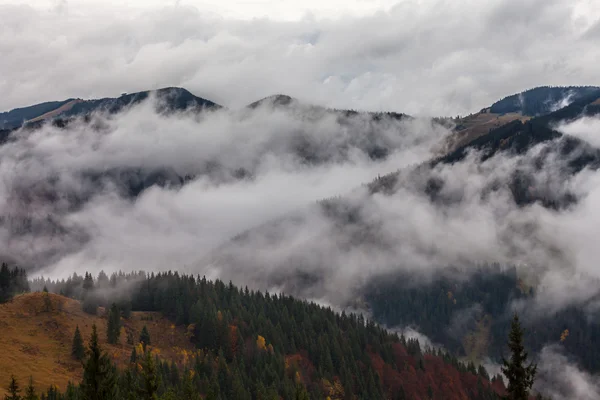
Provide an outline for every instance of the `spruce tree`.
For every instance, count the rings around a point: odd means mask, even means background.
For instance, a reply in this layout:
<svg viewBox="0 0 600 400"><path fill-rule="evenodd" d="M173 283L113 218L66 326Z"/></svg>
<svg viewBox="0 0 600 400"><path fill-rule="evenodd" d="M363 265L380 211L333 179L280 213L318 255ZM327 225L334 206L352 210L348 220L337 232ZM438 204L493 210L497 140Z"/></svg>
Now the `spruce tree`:
<svg viewBox="0 0 600 400"><path fill-rule="evenodd" d="M86 400L111 400L115 398L116 386L116 370L109 358L107 354L103 352L99 345L98 340L97 328L93 324L92 332L89 345L88 358L84 366L84 373L83 380L81 384L81 388L83 396Z"/></svg>
<svg viewBox="0 0 600 400"><path fill-rule="evenodd" d="M79 328L77 325L73 338L71 354L73 358L79 361L83 360L85 356L85 350L83 342Z"/></svg>
<svg viewBox="0 0 600 400"><path fill-rule="evenodd" d="M35 392L35 388L33 384L33 379L30 375L29 383L27 387L25 393L25 397L24 395L23 400L38 400L39 398Z"/></svg>
<svg viewBox="0 0 600 400"><path fill-rule="evenodd" d="M11 375L11 380L8 389L8 395L5 395L5 400L21 400L21 396L19 395L20 391L20 389L17 381L14 375L12 377Z"/></svg>
<svg viewBox="0 0 600 400"><path fill-rule="evenodd" d="M145 351L147 345L151 345L151 342L149 333L147 329L146 325L144 325L140 334L139 341L142 345Z"/></svg>
<svg viewBox="0 0 600 400"><path fill-rule="evenodd" d="M7 301L12 296L11 289L11 280L10 271L6 263L2 263L0 267L0 303Z"/></svg>
<svg viewBox="0 0 600 400"><path fill-rule="evenodd" d="M107 332L107 337L108 343L112 344L116 344L119 340L121 327L120 315L120 311L114 302L111 307L108 315Z"/></svg>
<svg viewBox="0 0 600 400"><path fill-rule="evenodd" d="M537 368L536 364L530 363L526 366L527 357L527 353L524 348L523 341L523 331L520 325L519 319L517 314L515 314L512 321L508 344L512 354L509 360L503 359L502 371L509 381L507 390L508 394L505 398L508 400L528 400L529 396L529 390L533 384Z"/></svg>
<svg viewBox="0 0 600 400"><path fill-rule="evenodd" d="M155 362L150 351L147 351L144 356L142 363L141 380L140 386L138 388L139 399L150 400L154 400L159 399L157 395L159 384L160 383Z"/></svg>
<svg viewBox="0 0 600 400"><path fill-rule="evenodd" d="M130 358L130 363L135 364L137 361L137 353L136 348L134 345L133 347Z"/></svg>

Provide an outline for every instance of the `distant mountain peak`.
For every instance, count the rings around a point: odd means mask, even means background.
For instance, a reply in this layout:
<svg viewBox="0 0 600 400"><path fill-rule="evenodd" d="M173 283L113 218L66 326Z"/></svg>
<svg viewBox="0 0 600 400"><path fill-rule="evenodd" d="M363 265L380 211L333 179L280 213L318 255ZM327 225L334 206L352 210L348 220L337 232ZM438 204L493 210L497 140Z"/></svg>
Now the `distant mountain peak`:
<svg viewBox="0 0 600 400"><path fill-rule="evenodd" d="M115 114L130 106L140 103L153 95L161 101L157 110L165 112L174 111L212 109L219 109L223 107L209 100L196 96L186 89L179 87L167 87L158 89L130 93L124 92L118 97L111 97L85 100L72 98L62 101L47 102L27 107L17 108L0 114L0 129L14 129L26 124L35 122L39 123L54 118L83 116L98 111Z"/></svg>
<svg viewBox="0 0 600 400"><path fill-rule="evenodd" d="M516 113L520 113L525 116L538 116L547 114L567 106L573 102L600 91L600 87L592 86L540 86L517 93L506 97L496 102L489 108L489 112L497 114Z"/></svg>
<svg viewBox="0 0 600 400"><path fill-rule="evenodd" d="M256 108L263 105L268 104L274 107L285 107L298 102L298 100L290 96L282 94L276 94L269 96L252 103L247 106L250 108Z"/></svg>

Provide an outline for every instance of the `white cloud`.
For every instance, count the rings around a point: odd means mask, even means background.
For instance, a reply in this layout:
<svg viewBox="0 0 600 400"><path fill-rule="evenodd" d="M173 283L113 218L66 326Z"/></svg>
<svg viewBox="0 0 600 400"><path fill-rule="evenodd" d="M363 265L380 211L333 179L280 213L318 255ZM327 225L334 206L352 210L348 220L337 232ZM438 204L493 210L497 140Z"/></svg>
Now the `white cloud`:
<svg viewBox="0 0 600 400"><path fill-rule="evenodd" d="M561 399L588 400L596 400L600 399L600 377L597 375L592 375L582 370L566 356L559 346L548 346L541 351L535 388L543 394L552 398Z"/></svg>
<svg viewBox="0 0 600 400"><path fill-rule="evenodd" d="M589 143L595 147L600 147L600 119L596 117L584 117L571 122L559 125L557 128L562 133L577 137Z"/></svg>
<svg viewBox="0 0 600 400"><path fill-rule="evenodd" d="M600 14L593 2L560 0L441 1L361 2L279 2L272 8L274 1L255 3L223 3L214 10L211 2L182 1L175 6L172 2L103 3L100 7L86 1L71 1L58 8L49 8L42 2L33 7L0 4L0 48L3 58L0 68L0 109L7 109L32 103L69 97L97 97L168 86L183 86L197 94L228 106L237 107L273 93L286 93L317 104L337 107L445 115L464 114L488 105L500 97L538 85L600 84L595 61L600 54L594 32ZM312 16L298 18L306 9L312 12ZM252 18L264 14L267 9L272 10L266 18ZM226 10L240 10L233 14Z"/></svg>

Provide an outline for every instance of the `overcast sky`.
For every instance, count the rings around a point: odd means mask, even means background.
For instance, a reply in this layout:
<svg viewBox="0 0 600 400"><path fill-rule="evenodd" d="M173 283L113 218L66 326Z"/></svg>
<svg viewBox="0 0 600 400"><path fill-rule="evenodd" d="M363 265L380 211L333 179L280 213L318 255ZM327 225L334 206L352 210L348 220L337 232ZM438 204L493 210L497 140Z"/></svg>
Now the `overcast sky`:
<svg viewBox="0 0 600 400"><path fill-rule="evenodd" d="M196 94L230 107L237 107L273 93L285 93L313 103L343 108L402 111L413 114L454 115L476 111L501 97L538 85L600 84L597 61L600 57L600 2L596 0L343 0L179 0L139 0L124 2L116 0L32 0L20 3L12 0L0 0L0 111L38 102L73 97L117 96L121 93L167 86L182 86Z"/></svg>

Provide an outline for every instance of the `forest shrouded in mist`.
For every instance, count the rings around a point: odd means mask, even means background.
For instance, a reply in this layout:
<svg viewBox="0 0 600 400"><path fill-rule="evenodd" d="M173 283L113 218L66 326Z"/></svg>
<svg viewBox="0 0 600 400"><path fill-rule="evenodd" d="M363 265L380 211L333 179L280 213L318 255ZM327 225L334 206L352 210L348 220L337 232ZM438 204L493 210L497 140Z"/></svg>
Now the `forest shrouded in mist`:
<svg viewBox="0 0 600 400"><path fill-rule="evenodd" d="M0 148L2 258L11 264L23 266L33 278L67 279L84 267L95 276L102 273L173 270L311 300L341 310L355 310L392 330L422 334L433 345L492 369L505 353L505 339L513 311L525 316L524 326L532 333L525 340L541 367L536 388L545 388L545 394L570 393L556 377L555 361L569 356L570 374L588 383L598 368L596 353L598 275L595 267L599 153L589 133L598 123L598 90L582 89L582 95L547 99L561 107L535 105L540 115L494 128L461 147L452 148L452 138L461 122L456 119L413 117L401 114L346 111L313 106L285 96L269 97L240 110L228 110L176 88L166 98L152 94L92 102L48 121L35 121L7 132ZM190 324L189 301L166 310L150 307L168 314L178 324ZM51 291L82 299L54 282L46 282ZM149 309L131 299L134 309Z"/></svg>

